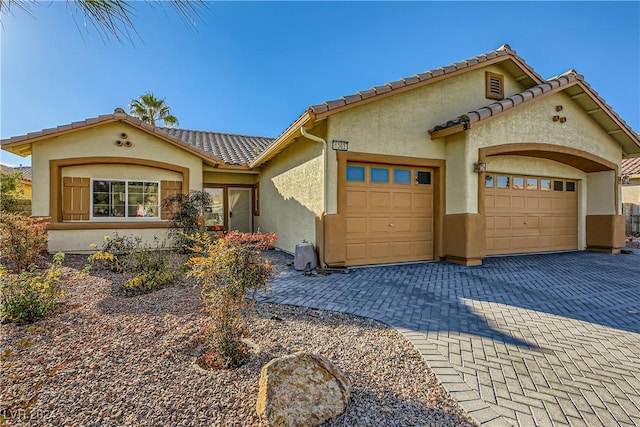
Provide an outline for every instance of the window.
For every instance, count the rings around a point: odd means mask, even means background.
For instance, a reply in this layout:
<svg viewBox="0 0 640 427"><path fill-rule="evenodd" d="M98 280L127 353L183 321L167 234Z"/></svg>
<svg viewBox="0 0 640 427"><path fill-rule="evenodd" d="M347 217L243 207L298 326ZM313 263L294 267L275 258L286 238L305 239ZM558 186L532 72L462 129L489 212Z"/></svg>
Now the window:
<svg viewBox="0 0 640 427"><path fill-rule="evenodd" d="M540 189L543 191L551 191L551 180L547 179L541 179L540 182Z"/></svg>
<svg viewBox="0 0 640 427"><path fill-rule="evenodd" d="M514 177L513 180L513 188L516 189L524 189L524 178L522 177Z"/></svg>
<svg viewBox="0 0 640 427"><path fill-rule="evenodd" d="M92 180L92 216L95 218L159 218L160 207L159 194L159 182L115 180Z"/></svg>
<svg viewBox="0 0 640 427"><path fill-rule="evenodd" d="M564 182L562 181L554 181L554 191L564 191Z"/></svg>
<svg viewBox="0 0 640 427"><path fill-rule="evenodd" d="M389 170L386 168L378 168L372 167L370 170L370 182L387 183L389 182Z"/></svg>
<svg viewBox="0 0 640 427"><path fill-rule="evenodd" d="M493 188L494 186L494 177L491 175L486 175L485 178L485 187L489 188Z"/></svg>
<svg viewBox="0 0 640 427"><path fill-rule="evenodd" d="M417 184L421 184L430 185L431 183L431 172L423 171L416 171L415 174L416 178L416 182Z"/></svg>
<svg viewBox="0 0 640 427"><path fill-rule="evenodd" d="M504 76L496 73L487 72L485 73L486 93L486 99L500 100L504 99Z"/></svg>
<svg viewBox="0 0 640 427"><path fill-rule="evenodd" d="M352 166L348 165L347 168L347 175L346 177L348 181L359 181L364 182L365 178L365 168L360 166Z"/></svg>
<svg viewBox="0 0 640 427"><path fill-rule="evenodd" d="M497 188L509 188L509 177L507 176L498 176L497 181Z"/></svg>
<svg viewBox="0 0 640 427"><path fill-rule="evenodd" d="M207 206L205 208L204 218L205 226L216 228L225 226L225 207L224 203L225 197L225 193L224 188L205 188L205 192L207 192L211 199L211 203Z"/></svg>
<svg viewBox="0 0 640 427"><path fill-rule="evenodd" d="M538 179L536 178L527 178L526 183L526 189L529 190L537 190L538 186Z"/></svg>
<svg viewBox="0 0 640 427"><path fill-rule="evenodd" d="M575 192L575 182L569 181L567 181L566 184L566 191L569 192Z"/></svg>
<svg viewBox="0 0 640 427"><path fill-rule="evenodd" d="M410 170L402 169L394 169L394 183L397 184L409 184L411 181L411 172Z"/></svg>

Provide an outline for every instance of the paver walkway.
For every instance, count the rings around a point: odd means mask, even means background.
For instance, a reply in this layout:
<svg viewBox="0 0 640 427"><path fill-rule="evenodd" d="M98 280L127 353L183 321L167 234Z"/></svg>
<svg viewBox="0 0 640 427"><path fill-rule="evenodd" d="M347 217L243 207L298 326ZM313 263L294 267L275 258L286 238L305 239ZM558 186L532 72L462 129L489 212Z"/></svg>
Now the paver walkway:
<svg viewBox="0 0 640 427"><path fill-rule="evenodd" d="M582 252L491 258L479 267L465 267L439 262L353 269L347 274L334 274L322 277L306 277L292 268L279 274L272 282L273 293L261 300L350 313L376 319L396 328L412 341L447 389L474 418L484 425L558 426L562 425L605 426L640 426L640 251L630 255L616 255Z"/></svg>

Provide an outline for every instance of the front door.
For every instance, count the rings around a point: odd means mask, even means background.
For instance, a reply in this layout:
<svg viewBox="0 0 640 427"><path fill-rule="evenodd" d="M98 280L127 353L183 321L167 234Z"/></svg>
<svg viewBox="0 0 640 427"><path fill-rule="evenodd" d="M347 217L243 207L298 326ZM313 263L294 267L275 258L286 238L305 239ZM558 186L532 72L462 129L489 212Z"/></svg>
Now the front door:
<svg viewBox="0 0 640 427"><path fill-rule="evenodd" d="M252 232L252 220L251 197L251 188L240 188L228 187L228 201L229 231Z"/></svg>

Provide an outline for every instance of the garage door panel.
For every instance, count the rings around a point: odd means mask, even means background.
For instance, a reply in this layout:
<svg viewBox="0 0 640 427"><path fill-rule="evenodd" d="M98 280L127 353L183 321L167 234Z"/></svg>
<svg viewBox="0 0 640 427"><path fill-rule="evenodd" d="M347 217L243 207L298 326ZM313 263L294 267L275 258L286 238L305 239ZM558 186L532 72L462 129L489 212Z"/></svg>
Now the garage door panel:
<svg viewBox="0 0 640 427"><path fill-rule="evenodd" d="M367 221L365 217L348 217L346 220L346 233L351 234L357 234L359 233L366 234L367 230Z"/></svg>
<svg viewBox="0 0 640 427"><path fill-rule="evenodd" d="M434 200L433 193L433 186L429 184L417 184L412 178L416 173L416 168L393 165L387 165L356 163L358 167L364 168L364 176L354 177L360 181L346 181L346 219L347 225L345 238L347 250L346 265L356 265L425 260L433 259ZM389 180L385 182L371 182L372 169L388 169ZM409 175L394 175L393 169L410 170ZM419 171L430 171L421 167Z"/></svg>
<svg viewBox="0 0 640 427"><path fill-rule="evenodd" d="M577 192L544 190L542 185L531 185L524 188L507 188L487 187L485 193L486 250L488 255L530 252L577 249L577 229L578 225ZM525 177L525 183L530 178L532 182L542 182L541 179L549 180L550 178ZM486 182L496 182L494 179Z"/></svg>
<svg viewBox="0 0 640 427"><path fill-rule="evenodd" d="M369 199L368 202L368 207L373 208L384 208L388 209L391 207L390 200L390 193L387 191L370 191L368 194Z"/></svg>

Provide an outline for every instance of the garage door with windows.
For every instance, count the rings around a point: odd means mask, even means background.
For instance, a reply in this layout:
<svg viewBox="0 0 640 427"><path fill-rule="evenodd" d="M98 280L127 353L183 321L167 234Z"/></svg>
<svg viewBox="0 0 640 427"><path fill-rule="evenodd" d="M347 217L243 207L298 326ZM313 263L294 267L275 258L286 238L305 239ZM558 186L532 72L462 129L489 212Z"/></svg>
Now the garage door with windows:
<svg viewBox="0 0 640 427"><path fill-rule="evenodd" d="M566 179L508 174L486 173L485 178L485 195L486 247L487 255L526 253L577 249L578 235L578 202L576 181Z"/></svg>
<svg viewBox="0 0 640 427"><path fill-rule="evenodd" d="M345 237L346 251L346 265L359 265L430 260L434 259L434 206L433 169L394 165L358 163L348 163L346 170L346 233Z"/></svg>

